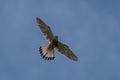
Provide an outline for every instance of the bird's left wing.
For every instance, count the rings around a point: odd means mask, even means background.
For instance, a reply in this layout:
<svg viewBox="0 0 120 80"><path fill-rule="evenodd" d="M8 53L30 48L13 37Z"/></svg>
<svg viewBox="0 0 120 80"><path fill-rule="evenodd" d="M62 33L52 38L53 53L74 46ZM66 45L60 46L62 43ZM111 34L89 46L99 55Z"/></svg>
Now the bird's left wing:
<svg viewBox="0 0 120 80"><path fill-rule="evenodd" d="M56 48L56 50L57 50L64 55L70 59L76 61L78 60L77 56L70 50L68 46L60 42L58 42L58 44Z"/></svg>
<svg viewBox="0 0 120 80"><path fill-rule="evenodd" d="M41 31L49 43L52 41L54 36L49 26L44 23L40 18L36 18L36 20L38 24L38 26L39 26Z"/></svg>

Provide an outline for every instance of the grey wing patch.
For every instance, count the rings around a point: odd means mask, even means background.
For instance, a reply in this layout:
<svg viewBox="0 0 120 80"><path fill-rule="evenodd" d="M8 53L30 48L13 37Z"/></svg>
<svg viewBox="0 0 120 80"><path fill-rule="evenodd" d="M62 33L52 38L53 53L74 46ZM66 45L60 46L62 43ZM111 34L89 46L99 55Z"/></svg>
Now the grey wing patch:
<svg viewBox="0 0 120 80"><path fill-rule="evenodd" d="M44 23L40 18L36 18L36 20L38 24L38 25L40 28L40 29L44 36L50 44L51 40L52 41L54 36L49 26Z"/></svg>
<svg viewBox="0 0 120 80"><path fill-rule="evenodd" d="M68 46L60 42L58 42L58 44L56 48L56 50L57 50L64 55L70 59L76 61L78 60L77 56L70 50Z"/></svg>

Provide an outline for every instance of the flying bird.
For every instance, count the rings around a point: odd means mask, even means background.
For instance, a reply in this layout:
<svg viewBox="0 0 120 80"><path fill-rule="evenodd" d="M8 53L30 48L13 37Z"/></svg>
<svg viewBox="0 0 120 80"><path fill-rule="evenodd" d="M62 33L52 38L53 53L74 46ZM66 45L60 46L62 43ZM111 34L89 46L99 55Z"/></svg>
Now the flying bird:
<svg viewBox="0 0 120 80"><path fill-rule="evenodd" d="M78 60L77 56L73 53L67 45L62 43L58 40L58 36L54 36L49 26L43 22L40 18L37 17L36 20L40 29L43 34L45 38L48 42L48 45L46 45L40 46L39 51L43 59L48 60L53 60L55 57L54 53L54 49L56 49L56 50L70 59L74 61L77 61Z"/></svg>

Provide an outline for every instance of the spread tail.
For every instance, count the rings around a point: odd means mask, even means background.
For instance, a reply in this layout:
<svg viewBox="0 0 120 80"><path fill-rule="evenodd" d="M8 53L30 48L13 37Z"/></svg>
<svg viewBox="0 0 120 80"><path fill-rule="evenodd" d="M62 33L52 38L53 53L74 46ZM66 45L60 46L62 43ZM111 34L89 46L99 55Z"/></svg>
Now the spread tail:
<svg viewBox="0 0 120 80"><path fill-rule="evenodd" d="M48 49L48 45L43 45L45 46L40 46L39 50L41 55L43 59L49 60L53 60L55 58L54 53L54 49L50 50Z"/></svg>

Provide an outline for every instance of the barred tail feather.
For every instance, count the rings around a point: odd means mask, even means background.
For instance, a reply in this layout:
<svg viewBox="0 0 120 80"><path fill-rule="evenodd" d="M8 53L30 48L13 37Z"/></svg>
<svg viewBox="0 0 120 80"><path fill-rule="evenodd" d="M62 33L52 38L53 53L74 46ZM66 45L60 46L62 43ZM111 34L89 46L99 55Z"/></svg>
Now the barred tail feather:
<svg viewBox="0 0 120 80"><path fill-rule="evenodd" d="M55 58L54 55L54 49L50 50L48 50L48 45L44 45L46 46L40 46L39 50L41 55L43 59L49 60L53 60Z"/></svg>

